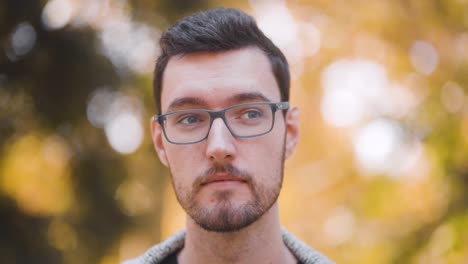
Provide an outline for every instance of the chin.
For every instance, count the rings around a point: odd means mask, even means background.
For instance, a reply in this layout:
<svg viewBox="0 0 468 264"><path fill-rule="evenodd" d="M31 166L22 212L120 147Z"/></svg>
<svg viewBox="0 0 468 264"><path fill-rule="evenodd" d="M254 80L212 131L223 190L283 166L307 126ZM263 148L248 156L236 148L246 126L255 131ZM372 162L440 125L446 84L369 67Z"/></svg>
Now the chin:
<svg viewBox="0 0 468 264"><path fill-rule="evenodd" d="M255 222L265 214L271 207L274 202L265 206L261 204L255 199L242 203L236 201L235 205L231 199L219 199L227 197L217 197L215 204L208 206L203 206L195 205L187 211L190 216L199 226L208 231L213 232L237 232Z"/></svg>
<svg viewBox="0 0 468 264"><path fill-rule="evenodd" d="M240 230L250 225L259 219L264 212L257 210L250 205L245 205L234 206L229 202L222 202L214 206L208 210L201 210L199 214L194 217L195 222L201 227L207 231L216 232L235 232Z"/></svg>

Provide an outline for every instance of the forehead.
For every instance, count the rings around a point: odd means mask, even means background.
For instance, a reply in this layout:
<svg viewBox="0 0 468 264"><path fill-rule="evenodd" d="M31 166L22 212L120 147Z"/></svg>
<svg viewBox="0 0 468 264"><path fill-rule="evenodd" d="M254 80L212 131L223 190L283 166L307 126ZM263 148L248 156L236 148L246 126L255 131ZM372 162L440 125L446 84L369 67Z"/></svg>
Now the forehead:
<svg viewBox="0 0 468 264"><path fill-rule="evenodd" d="M163 87L161 97L161 108L163 112L167 111L172 102L185 98L194 99L202 104L201 106L208 108L222 108L237 103L242 103L242 100L253 100L247 96L239 96L245 94L257 94L262 96L269 101L280 101L280 95L279 89L271 69L270 63L267 57L262 51L257 48L242 48L244 49L213 53L205 52L173 57L169 61L164 73L163 80Z"/></svg>

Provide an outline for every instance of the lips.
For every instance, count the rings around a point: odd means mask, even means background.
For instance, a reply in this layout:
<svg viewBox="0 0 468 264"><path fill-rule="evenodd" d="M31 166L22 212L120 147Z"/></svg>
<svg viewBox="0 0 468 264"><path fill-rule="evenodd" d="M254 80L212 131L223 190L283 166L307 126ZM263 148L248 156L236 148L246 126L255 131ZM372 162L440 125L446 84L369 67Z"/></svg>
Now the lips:
<svg viewBox="0 0 468 264"><path fill-rule="evenodd" d="M245 182L245 180L227 173L222 173L220 174L215 174L208 177L201 183L201 185L205 185L213 183L224 182Z"/></svg>

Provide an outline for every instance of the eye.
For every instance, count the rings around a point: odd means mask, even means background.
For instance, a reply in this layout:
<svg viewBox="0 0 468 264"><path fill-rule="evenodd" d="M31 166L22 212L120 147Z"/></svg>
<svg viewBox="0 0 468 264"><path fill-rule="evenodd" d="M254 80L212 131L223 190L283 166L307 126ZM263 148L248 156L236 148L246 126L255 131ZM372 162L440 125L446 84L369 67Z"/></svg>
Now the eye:
<svg viewBox="0 0 468 264"><path fill-rule="evenodd" d="M261 117L262 117L262 112L257 110L252 109L252 110L245 111L241 116L242 119L252 120L253 119L257 119Z"/></svg>
<svg viewBox="0 0 468 264"><path fill-rule="evenodd" d="M201 122L202 122L202 119L197 116L191 115L190 116L186 116L180 119L179 119L178 123L179 123L187 125L194 124Z"/></svg>

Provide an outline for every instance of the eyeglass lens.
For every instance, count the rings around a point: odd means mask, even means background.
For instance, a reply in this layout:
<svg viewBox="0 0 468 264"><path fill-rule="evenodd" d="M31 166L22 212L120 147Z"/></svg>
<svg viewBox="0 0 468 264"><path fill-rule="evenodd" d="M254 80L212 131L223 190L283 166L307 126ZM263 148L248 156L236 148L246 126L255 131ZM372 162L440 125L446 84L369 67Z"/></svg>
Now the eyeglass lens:
<svg viewBox="0 0 468 264"><path fill-rule="evenodd" d="M271 129L273 121L273 112L269 104L250 104L246 105L241 105L230 108L225 111L225 120L229 129L235 136L242 137L248 137L262 134ZM206 137L209 132L211 121L209 112L201 110L195 110L193 111L187 111L175 112L166 116L164 124L166 135L170 141L181 143L185 143L198 141Z"/></svg>

